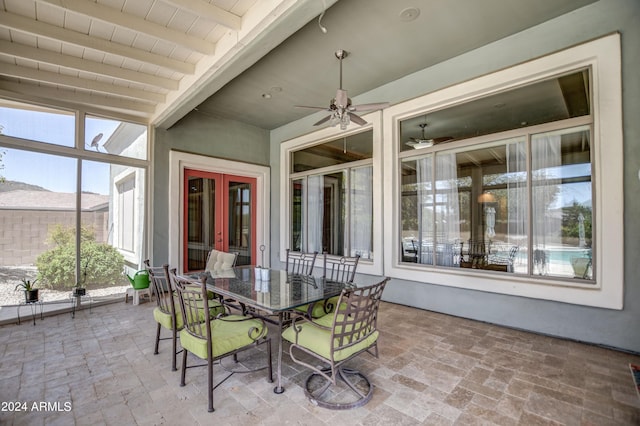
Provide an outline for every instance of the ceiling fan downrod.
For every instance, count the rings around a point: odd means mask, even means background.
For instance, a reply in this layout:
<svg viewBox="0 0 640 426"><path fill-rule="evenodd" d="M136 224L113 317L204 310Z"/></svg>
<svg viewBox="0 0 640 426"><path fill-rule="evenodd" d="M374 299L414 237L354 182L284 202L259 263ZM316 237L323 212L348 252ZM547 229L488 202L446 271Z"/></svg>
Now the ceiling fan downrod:
<svg viewBox="0 0 640 426"><path fill-rule="evenodd" d="M335 56L340 60L340 64L339 85L339 89L343 91L343 83L342 60L348 56L349 54L350 53L342 49L340 49L335 52Z"/></svg>

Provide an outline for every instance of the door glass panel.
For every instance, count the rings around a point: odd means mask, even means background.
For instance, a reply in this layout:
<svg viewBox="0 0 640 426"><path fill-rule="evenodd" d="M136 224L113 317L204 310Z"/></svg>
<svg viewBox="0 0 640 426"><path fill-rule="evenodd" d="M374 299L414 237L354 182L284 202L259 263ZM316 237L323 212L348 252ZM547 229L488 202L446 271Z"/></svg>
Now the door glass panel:
<svg viewBox="0 0 640 426"><path fill-rule="evenodd" d="M255 202L255 179L186 169L185 174L185 214L184 233L185 237L184 258L184 271L200 271L205 269L209 252L213 249L228 252L238 253L236 265L254 265L255 247L255 212L253 206Z"/></svg>
<svg viewBox="0 0 640 426"><path fill-rule="evenodd" d="M306 206L305 199L305 191L306 179L296 179L292 181L292 192L291 221L292 227L290 248L294 251L302 251L303 243L302 241L304 236L303 232L305 228L303 221Z"/></svg>
<svg viewBox="0 0 640 426"><path fill-rule="evenodd" d="M228 251L238 253L236 265L248 265L252 264L251 257L252 238L251 213L251 187L250 183L240 182L229 182L228 187Z"/></svg>
<svg viewBox="0 0 640 426"><path fill-rule="evenodd" d="M187 176L186 181L188 197L186 205L186 221L187 247L185 248L186 258L185 266L188 271L201 270L205 269L208 252L214 248L221 250L221 247L215 247L216 217L215 203L216 189L216 179L196 176Z"/></svg>

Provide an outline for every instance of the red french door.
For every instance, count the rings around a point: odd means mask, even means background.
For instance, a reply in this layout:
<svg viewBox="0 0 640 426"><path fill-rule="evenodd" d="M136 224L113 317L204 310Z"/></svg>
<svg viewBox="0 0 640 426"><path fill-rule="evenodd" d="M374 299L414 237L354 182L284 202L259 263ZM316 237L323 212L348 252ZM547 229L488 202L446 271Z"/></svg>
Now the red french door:
<svg viewBox="0 0 640 426"><path fill-rule="evenodd" d="M185 272L205 270L208 251L214 249L229 252L238 252L237 265L248 265L255 264L256 248L256 179L247 177L184 169L184 184L183 263Z"/></svg>

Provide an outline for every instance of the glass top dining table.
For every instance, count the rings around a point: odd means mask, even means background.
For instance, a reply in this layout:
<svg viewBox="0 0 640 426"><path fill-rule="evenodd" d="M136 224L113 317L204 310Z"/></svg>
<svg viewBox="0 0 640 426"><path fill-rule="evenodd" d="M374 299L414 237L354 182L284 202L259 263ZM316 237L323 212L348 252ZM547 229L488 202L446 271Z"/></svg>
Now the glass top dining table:
<svg viewBox="0 0 640 426"><path fill-rule="evenodd" d="M205 275L207 279L207 288L215 293L229 298L235 301L271 314L275 314L282 311L289 311L295 308L320 301L339 295L343 288L352 285L339 282L331 281L324 278L306 275L290 274L283 270L269 269L268 278L262 273L256 273L256 267L242 266L218 272L208 271L199 274L199 276Z"/></svg>
<svg viewBox="0 0 640 426"><path fill-rule="evenodd" d="M207 289L223 297L239 304L244 311L246 307L252 308L251 313L278 325L277 384L273 391L278 394L284 392L281 377L282 356L283 348L282 333L283 329L290 320L290 314L295 308L323 301L329 298L339 295L344 288L354 287L353 284L333 281L320 277L287 273L285 270L268 269L268 274L253 266L242 266L222 271L207 271L197 274L197 278L206 277L206 285ZM269 319L264 314L275 317Z"/></svg>

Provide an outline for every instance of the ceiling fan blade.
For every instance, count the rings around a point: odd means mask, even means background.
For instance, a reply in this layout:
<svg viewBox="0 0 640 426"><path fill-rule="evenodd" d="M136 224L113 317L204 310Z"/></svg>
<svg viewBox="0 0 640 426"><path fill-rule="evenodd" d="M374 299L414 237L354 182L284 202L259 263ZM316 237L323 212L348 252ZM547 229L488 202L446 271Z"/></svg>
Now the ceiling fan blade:
<svg viewBox="0 0 640 426"><path fill-rule="evenodd" d="M349 114L350 116L350 120L355 123L359 125L363 125L367 124L367 122L359 116L355 114L350 112Z"/></svg>
<svg viewBox="0 0 640 426"><path fill-rule="evenodd" d="M331 115L329 115L327 116L315 123L314 122L314 126L316 126L324 123L328 121L331 117Z"/></svg>
<svg viewBox="0 0 640 426"><path fill-rule="evenodd" d="M357 105L352 106L348 109L351 111L370 111L385 108L389 106L389 102L383 102L379 103L373 103Z"/></svg>
<svg viewBox="0 0 640 426"><path fill-rule="evenodd" d="M302 108L306 108L322 110L330 110L326 107L314 106L298 105L295 105L295 107Z"/></svg>
<svg viewBox="0 0 640 426"><path fill-rule="evenodd" d="M452 136L446 136L444 137L438 137L434 138L434 142L437 143L446 142L451 140L454 139Z"/></svg>

